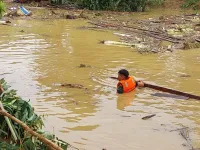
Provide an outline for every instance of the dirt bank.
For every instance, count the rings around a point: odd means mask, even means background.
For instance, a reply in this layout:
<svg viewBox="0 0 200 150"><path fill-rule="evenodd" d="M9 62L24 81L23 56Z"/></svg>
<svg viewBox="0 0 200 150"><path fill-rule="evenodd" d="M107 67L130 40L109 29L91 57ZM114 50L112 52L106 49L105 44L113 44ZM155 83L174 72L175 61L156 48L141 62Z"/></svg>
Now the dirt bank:
<svg viewBox="0 0 200 150"><path fill-rule="evenodd" d="M19 3L15 3L9 0L5 1L5 2L7 6L7 12L6 18L11 19L76 19L78 18L89 19L108 18L118 18L121 16L127 16L123 18L131 18L137 13L133 12L119 12L99 11L79 10L74 6L70 5L62 6L53 6L48 4L48 1L43 1L39 3L33 2L28 4L26 3L22 4L27 10L32 12L32 16L22 16L10 15L11 8L15 7L16 8L20 8L18 7L22 5ZM183 3L183 0L175 0L177 1L170 0L166 0L163 5L158 8L157 7L149 9L147 9L147 12L141 13L144 16L146 13L158 10L163 10L164 8L164 11L160 11L157 15L164 15L172 12L169 10L174 10L178 11L175 13L185 12L185 10L181 10L180 7Z"/></svg>

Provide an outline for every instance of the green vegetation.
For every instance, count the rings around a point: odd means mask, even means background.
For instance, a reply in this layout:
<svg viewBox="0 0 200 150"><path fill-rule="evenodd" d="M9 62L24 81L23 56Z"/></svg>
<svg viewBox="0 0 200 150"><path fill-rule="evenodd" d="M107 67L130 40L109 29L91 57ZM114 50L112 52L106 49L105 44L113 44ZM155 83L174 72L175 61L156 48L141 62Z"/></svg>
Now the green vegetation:
<svg viewBox="0 0 200 150"><path fill-rule="evenodd" d="M165 0L148 0L148 1L151 7L152 6L163 5L163 4Z"/></svg>
<svg viewBox="0 0 200 150"><path fill-rule="evenodd" d="M195 9L195 10L200 8L200 0L185 0L185 2L182 6L182 8L191 8Z"/></svg>
<svg viewBox="0 0 200 150"><path fill-rule="evenodd" d="M103 10L120 11L130 11L128 12L136 11L145 11L146 6L156 5L160 5L165 1L163 0L56 0L52 0L52 3L59 3L61 4L61 1L63 2L62 3L69 3L71 2L77 4L82 8L86 8L92 10Z"/></svg>
<svg viewBox="0 0 200 150"><path fill-rule="evenodd" d="M40 134L41 134L48 139L56 143L61 146L64 150L66 150L70 145L63 141L62 141L55 137L55 135L51 134L41 131L43 126L44 125L41 117L36 114L35 113L33 107L26 101L16 95L16 91L14 90L9 90L9 87L5 81L6 80L0 79L0 83L5 91L1 94L0 98L4 108L7 112L16 118L20 120L26 124L33 130ZM45 150L47 149L46 145L41 142L35 137L34 137L28 133L18 124L12 121L11 120L11 125L18 140L17 144L11 135L11 133L8 124L6 120L3 116L0 116L0 146L1 150L17 150L21 149L26 150Z"/></svg>
<svg viewBox="0 0 200 150"><path fill-rule="evenodd" d="M93 10L106 10L123 11L145 11L146 6L154 3L155 4L159 1L160 3L160 0L149 0L151 1L143 0L82 0L81 2L82 6Z"/></svg>
<svg viewBox="0 0 200 150"><path fill-rule="evenodd" d="M113 10L117 11L115 10L124 11L139 11L140 9L144 9L146 4L146 0L82 0L80 4L84 7L89 9L96 10Z"/></svg>
<svg viewBox="0 0 200 150"><path fill-rule="evenodd" d="M1 0L0 1L0 20L3 16L3 12L4 14L6 9L5 3Z"/></svg>

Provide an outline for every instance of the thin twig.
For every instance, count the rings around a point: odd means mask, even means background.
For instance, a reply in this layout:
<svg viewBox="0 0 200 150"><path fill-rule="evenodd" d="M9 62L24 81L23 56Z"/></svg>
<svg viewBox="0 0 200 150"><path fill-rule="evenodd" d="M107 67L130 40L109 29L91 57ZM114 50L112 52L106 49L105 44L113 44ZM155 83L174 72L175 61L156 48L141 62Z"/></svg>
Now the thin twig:
<svg viewBox="0 0 200 150"><path fill-rule="evenodd" d="M171 130L170 131L170 132L182 130L190 128L188 127L184 127L182 128Z"/></svg>

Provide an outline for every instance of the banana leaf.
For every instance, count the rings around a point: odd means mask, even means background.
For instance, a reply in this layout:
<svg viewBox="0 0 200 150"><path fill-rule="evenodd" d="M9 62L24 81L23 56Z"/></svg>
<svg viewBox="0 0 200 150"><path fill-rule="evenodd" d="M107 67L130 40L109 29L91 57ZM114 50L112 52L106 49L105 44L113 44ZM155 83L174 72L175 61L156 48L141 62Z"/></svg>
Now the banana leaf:
<svg viewBox="0 0 200 150"><path fill-rule="evenodd" d="M56 143L62 148L65 150L67 150L69 144L59 139L53 134L46 132L42 131L44 124L41 116L37 115L34 111L33 107L30 105L29 101L23 100L21 97L17 96L17 91L15 90L10 89L10 87L4 79L0 79L0 83L5 91L0 95L0 99L2 103L4 108L7 112L13 116L26 124L33 130L44 136L46 138ZM46 145L41 142L35 137L33 137L24 130L21 126L16 123L12 121L12 126L18 138L19 143L15 143L11 135L11 133L7 124L3 116L0 116L0 139L1 139L6 139L8 140L2 142L1 140L0 141L0 146L1 150L16 150L20 149L27 150L47 150L48 148Z"/></svg>

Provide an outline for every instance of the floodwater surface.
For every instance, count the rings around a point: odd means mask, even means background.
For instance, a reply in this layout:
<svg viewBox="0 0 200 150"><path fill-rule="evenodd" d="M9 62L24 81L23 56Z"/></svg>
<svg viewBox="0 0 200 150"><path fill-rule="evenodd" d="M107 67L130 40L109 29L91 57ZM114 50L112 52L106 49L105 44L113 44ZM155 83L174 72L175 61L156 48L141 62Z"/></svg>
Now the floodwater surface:
<svg viewBox="0 0 200 150"><path fill-rule="evenodd" d="M132 48L110 46L99 44L99 40L120 40L111 32L104 31L85 30L77 27L86 25L86 22L81 20L72 21L64 20L48 20L44 21L19 20L13 22L12 26L0 26L0 63L1 65L0 78L5 78L9 84L13 88L18 90L18 94L25 99L30 99L37 113L45 116L45 130L53 132L62 139L81 149L94 150L100 150L104 148L108 150L178 150L190 149L191 145L194 147L200 147L200 130L199 126L200 122L200 102L193 100L186 100L168 95L158 94L158 91L147 89L138 89L134 92L121 95L116 94L116 87L117 82L109 78L111 76L116 76L119 69L124 68L128 69L131 75L144 80L171 88L200 95L200 49L185 51L180 51L157 54L139 54ZM179 133L178 129L184 126L189 127L189 137L191 141L187 142ZM84 85L89 90L63 87L58 86L60 83L68 83ZM156 116L148 120L143 120L140 118L152 114L156 114ZM87 68L79 68L80 64L86 64Z"/></svg>

